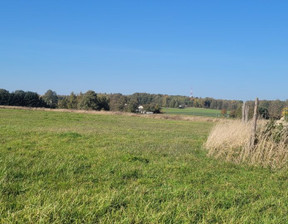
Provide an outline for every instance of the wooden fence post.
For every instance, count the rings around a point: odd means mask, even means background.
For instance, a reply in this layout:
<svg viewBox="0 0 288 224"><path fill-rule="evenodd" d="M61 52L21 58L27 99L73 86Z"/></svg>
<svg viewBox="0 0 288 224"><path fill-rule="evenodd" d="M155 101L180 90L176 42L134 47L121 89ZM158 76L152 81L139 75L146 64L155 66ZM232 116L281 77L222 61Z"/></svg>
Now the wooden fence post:
<svg viewBox="0 0 288 224"><path fill-rule="evenodd" d="M246 103L247 102L244 102L242 108L242 121L243 123L247 123L248 121L249 107Z"/></svg>
<svg viewBox="0 0 288 224"><path fill-rule="evenodd" d="M257 97L255 100L254 112L253 117L252 130L250 142L250 148L253 148L255 144L256 136L257 123L258 113L258 107L259 101Z"/></svg>
<svg viewBox="0 0 288 224"><path fill-rule="evenodd" d="M242 109L242 121L244 124L245 120L245 110L246 102L243 102Z"/></svg>
<svg viewBox="0 0 288 224"><path fill-rule="evenodd" d="M245 121L247 124L249 117L249 107L250 106L246 105L245 112Z"/></svg>

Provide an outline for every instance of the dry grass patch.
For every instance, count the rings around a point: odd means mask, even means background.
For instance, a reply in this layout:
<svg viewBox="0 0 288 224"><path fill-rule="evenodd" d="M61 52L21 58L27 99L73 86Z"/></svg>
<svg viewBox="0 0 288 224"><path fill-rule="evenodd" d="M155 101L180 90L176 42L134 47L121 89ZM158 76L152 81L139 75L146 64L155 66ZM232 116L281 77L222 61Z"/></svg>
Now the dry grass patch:
<svg viewBox="0 0 288 224"><path fill-rule="evenodd" d="M219 123L213 128L204 146L208 149L208 155L217 158L219 158L237 163L247 163L253 165L259 165L264 167L277 168L282 168L287 166L288 152L288 127L281 124L277 124L274 122L259 121L258 124L255 147L251 147L249 143L252 132L252 123L243 123L238 120L232 120Z"/></svg>
<svg viewBox="0 0 288 224"><path fill-rule="evenodd" d="M234 121L229 120L229 121L220 122L213 128L204 146L209 150L207 155L213 156L217 158L223 158L228 161L240 162L240 155L243 150L249 142L251 134L251 123L243 123L237 120L232 120Z"/></svg>

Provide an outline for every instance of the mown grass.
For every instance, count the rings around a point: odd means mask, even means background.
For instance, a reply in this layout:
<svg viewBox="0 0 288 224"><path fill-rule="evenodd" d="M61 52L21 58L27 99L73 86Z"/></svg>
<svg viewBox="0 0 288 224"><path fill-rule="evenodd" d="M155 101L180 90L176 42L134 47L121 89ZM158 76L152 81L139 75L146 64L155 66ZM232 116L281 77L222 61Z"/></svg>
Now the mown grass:
<svg viewBox="0 0 288 224"><path fill-rule="evenodd" d="M162 111L166 114L186 115L200 116L209 117L221 117L221 111L219 110L213 109L197 108L191 107L187 107L189 108L178 109L180 108L163 108Z"/></svg>
<svg viewBox="0 0 288 224"><path fill-rule="evenodd" d="M208 158L202 147L213 124L206 122L193 122L174 120L165 120L115 115L101 115L0 109L0 223L218 223L288 223L288 176L285 170L276 172L265 169L239 166Z"/></svg>

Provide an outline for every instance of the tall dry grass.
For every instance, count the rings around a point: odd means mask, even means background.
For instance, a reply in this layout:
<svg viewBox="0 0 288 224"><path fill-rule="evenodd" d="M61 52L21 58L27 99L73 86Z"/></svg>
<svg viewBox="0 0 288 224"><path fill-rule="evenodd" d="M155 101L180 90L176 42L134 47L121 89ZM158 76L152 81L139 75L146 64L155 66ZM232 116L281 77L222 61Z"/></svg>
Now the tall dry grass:
<svg viewBox="0 0 288 224"><path fill-rule="evenodd" d="M233 120L219 123L213 128L204 146L208 149L208 155L237 163L246 163L254 165L259 165L264 167L279 168L287 166L288 152L288 127L273 122L259 121L258 124L255 147L251 147L250 143L250 139L252 132L252 125L250 122L244 123L238 120Z"/></svg>
<svg viewBox="0 0 288 224"><path fill-rule="evenodd" d="M240 162L240 155L243 150L249 142L251 134L251 129L250 123L243 123L238 120L229 121L231 120L222 122L216 124L214 128L212 129L210 134L204 146L209 150L208 155L227 160L227 161Z"/></svg>

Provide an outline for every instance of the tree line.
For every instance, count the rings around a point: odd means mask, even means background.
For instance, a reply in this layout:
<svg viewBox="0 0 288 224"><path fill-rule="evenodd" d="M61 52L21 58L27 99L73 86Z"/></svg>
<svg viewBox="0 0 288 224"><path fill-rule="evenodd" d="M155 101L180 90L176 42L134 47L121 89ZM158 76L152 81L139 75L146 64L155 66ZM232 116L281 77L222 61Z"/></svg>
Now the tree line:
<svg viewBox="0 0 288 224"><path fill-rule="evenodd" d="M75 94L73 91L70 95L58 95L55 91L49 90L42 96L34 92L28 91L18 90L10 93L10 92L4 89L0 89L0 105L22 106L35 107L59 108L68 109L99 110L105 110L131 112L137 112L139 105L142 105L146 111L150 111L156 113L160 113L162 107L180 108L191 107L224 110L229 111L230 117L241 117L243 101L237 100L230 100L216 99L209 97L202 98L198 97L192 97L176 95L155 94L141 93L135 93L131 95L124 95L119 93L113 94L109 94L97 93L91 90L84 93ZM279 118L283 109L288 106L288 100L284 101L276 100L261 100L259 104L259 113L264 118ZM249 113L251 117L253 112L254 101L245 102L249 105L250 111Z"/></svg>
<svg viewBox="0 0 288 224"><path fill-rule="evenodd" d="M48 90L44 95L40 96L38 93L29 91L17 90L11 93L4 89L0 89L0 105L18 106L31 107L59 108L73 109L94 110L109 110L109 102L107 98L103 96L98 96L94 91L90 90L83 94L81 93L77 95L72 92L69 96L65 96L57 95L56 91Z"/></svg>

